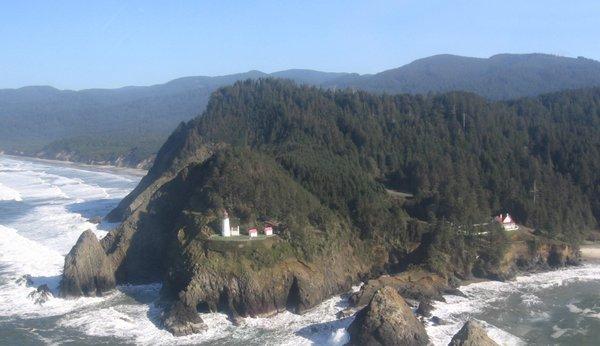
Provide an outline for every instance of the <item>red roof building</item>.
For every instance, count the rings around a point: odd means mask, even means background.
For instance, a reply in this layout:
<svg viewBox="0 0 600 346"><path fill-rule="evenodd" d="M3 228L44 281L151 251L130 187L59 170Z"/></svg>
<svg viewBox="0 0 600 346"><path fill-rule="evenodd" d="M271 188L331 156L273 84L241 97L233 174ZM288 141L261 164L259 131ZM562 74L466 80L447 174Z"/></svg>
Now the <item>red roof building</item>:
<svg viewBox="0 0 600 346"><path fill-rule="evenodd" d="M264 232L265 236L269 236L273 235L273 228L270 226L265 226L264 228Z"/></svg>
<svg viewBox="0 0 600 346"><path fill-rule="evenodd" d="M506 215L501 214L495 217L495 221L501 224L503 228L507 231L513 231L518 229L518 226L514 221L511 216L507 213Z"/></svg>

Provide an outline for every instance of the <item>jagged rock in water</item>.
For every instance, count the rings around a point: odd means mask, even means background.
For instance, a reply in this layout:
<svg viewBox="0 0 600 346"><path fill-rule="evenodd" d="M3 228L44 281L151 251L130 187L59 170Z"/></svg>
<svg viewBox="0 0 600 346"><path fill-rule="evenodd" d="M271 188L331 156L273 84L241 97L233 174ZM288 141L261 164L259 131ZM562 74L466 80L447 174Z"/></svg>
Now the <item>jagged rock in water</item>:
<svg viewBox="0 0 600 346"><path fill-rule="evenodd" d="M45 284L39 286L36 290L31 292L27 297L34 300L36 304L40 304L40 305L48 301L53 295L50 290L48 286Z"/></svg>
<svg viewBox="0 0 600 346"><path fill-rule="evenodd" d="M430 321L432 323L435 325L442 325L446 324L446 322L437 316L433 316Z"/></svg>
<svg viewBox="0 0 600 346"><path fill-rule="evenodd" d="M207 327L195 309L184 305L181 301L177 301L164 310L162 321L164 326L164 328L176 336L183 336L198 333L205 331Z"/></svg>
<svg viewBox="0 0 600 346"><path fill-rule="evenodd" d="M454 336L448 346L497 346L498 344L491 339L487 334L484 329L480 324L472 320L468 320L463 326L460 331L456 334Z"/></svg>
<svg viewBox="0 0 600 346"><path fill-rule="evenodd" d="M424 317L429 317L431 316L431 312L433 309L433 307L430 300L421 300L416 311L416 313Z"/></svg>
<svg viewBox="0 0 600 346"><path fill-rule="evenodd" d="M31 275L27 274L25 274L17 279L16 282L19 285L29 286L33 285L33 281Z"/></svg>
<svg viewBox="0 0 600 346"><path fill-rule="evenodd" d="M377 291L367 306L357 314L355 319L348 328L350 336L350 345L428 345L428 337L423 325L415 316L410 308L401 296L392 287L384 287Z"/></svg>
<svg viewBox="0 0 600 346"><path fill-rule="evenodd" d="M100 296L102 293L115 287L115 283L114 272L111 264L95 234L90 230L86 230L79 238L76 244L65 258L65 263L63 273L63 277L60 283L59 294L64 297L71 296Z"/></svg>

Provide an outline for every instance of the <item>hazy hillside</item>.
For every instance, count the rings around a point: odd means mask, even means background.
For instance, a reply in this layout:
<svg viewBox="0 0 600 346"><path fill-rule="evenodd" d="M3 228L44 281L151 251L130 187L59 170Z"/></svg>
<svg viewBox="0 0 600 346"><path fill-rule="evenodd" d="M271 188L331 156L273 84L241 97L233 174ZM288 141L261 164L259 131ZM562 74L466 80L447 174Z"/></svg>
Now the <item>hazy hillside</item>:
<svg viewBox="0 0 600 346"><path fill-rule="evenodd" d="M359 76L345 76L324 84L329 87L350 87L373 92L402 93L416 93L443 92L456 90L473 92L491 99L507 99L537 95L550 92L600 85L600 62L583 58L571 58L542 54L499 54L486 59L448 55L439 55L417 60L404 66L373 75Z"/></svg>
<svg viewBox="0 0 600 346"><path fill-rule="evenodd" d="M503 54L486 59L439 55L419 60L399 68L372 75L363 75L344 73L332 73L298 69L276 72L270 75L258 71L215 77L184 77L163 84L144 87L127 87L116 89L60 90L46 86L0 90L0 151L91 163L107 163L131 166L147 166L149 160L177 125L202 113L212 92L222 86L229 85L239 80L270 76L291 79L299 83L321 86L327 88L353 88L375 92L398 93L423 93L456 90L470 91L492 99L504 99L536 95L548 92L591 86L600 86L600 62L582 58L567 58L541 54L513 55Z"/></svg>

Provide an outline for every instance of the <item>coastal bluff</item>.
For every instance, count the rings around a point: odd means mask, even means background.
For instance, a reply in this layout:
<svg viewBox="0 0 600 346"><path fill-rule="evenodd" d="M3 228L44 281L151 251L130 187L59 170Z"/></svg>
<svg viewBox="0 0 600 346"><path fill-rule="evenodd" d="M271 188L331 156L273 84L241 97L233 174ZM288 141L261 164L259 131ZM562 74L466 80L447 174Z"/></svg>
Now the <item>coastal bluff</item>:
<svg viewBox="0 0 600 346"><path fill-rule="evenodd" d="M366 305L381 287L392 286L399 294L433 300L473 277L507 280L520 270L538 270L577 262L577 247L551 238L565 239L576 225L589 225L592 215L585 196L575 195L578 188L543 163L529 165L536 157L522 150L528 133L520 133L522 117L507 110L501 114L490 111L498 107L472 95L435 96L425 97L374 95L348 91L330 92L278 80L243 81L214 92L205 114L179 126L162 147L146 177L107 217L121 224L100 240L85 234L66 258L62 285L63 296L98 295L118 285L161 282L160 302L163 309L163 326L178 336L204 330L197 312L220 311L237 323L242 316L268 316L285 310L300 314L336 294L347 293L354 284L367 282L353 300ZM508 233L490 219L500 210L518 205L514 218L534 228L537 219L525 219L531 209L527 201L528 177L544 173L536 186L546 194L535 207L543 212L561 207L563 213L554 215L548 233ZM245 230L275 220L273 239L248 243L216 242L214 237L222 232L224 210ZM454 118L439 110L466 105L477 107L478 118L470 118L477 131L493 139L493 150L485 147L477 136L465 136ZM514 172L501 165L490 173L488 162L508 162L525 163ZM510 186L523 194L503 194L498 186ZM408 271L417 268L424 275L398 278ZM566 204L562 198L564 193L573 194L573 202ZM497 136L499 125L511 136ZM390 188L411 193L389 194ZM458 161L447 160L451 152ZM561 227L567 219L571 228Z"/></svg>

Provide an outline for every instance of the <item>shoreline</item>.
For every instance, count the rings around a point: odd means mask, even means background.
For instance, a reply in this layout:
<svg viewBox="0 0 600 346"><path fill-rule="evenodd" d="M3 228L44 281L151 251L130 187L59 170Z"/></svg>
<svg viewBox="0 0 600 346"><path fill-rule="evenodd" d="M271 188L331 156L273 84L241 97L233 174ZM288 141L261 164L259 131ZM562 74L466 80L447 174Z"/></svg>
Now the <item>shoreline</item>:
<svg viewBox="0 0 600 346"><path fill-rule="evenodd" d="M62 160L40 158L32 156L9 154L4 153L0 153L0 158L2 156L18 160L46 163L69 166L77 168L83 168L92 169L96 171L106 171L120 173L126 173L132 175L141 177L145 176L148 172L148 170L141 169L137 168L110 165L106 165L90 164L70 161Z"/></svg>

